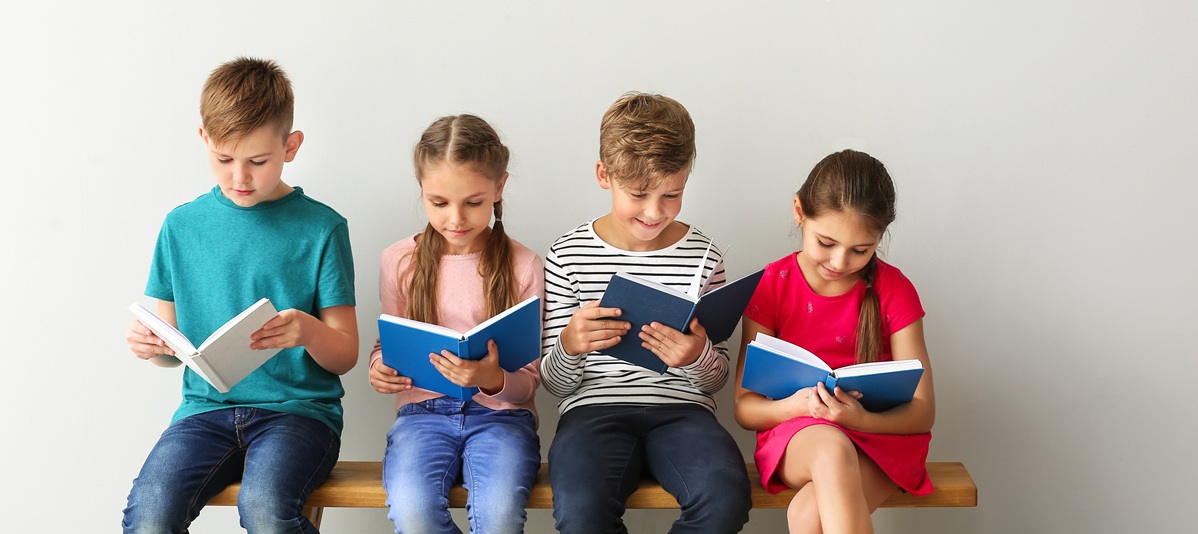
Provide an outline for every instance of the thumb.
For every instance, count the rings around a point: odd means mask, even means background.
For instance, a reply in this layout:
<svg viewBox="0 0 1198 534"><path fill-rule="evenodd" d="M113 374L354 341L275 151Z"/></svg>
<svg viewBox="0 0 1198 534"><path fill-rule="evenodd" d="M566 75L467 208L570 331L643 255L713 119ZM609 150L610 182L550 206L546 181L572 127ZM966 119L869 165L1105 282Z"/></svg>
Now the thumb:
<svg viewBox="0 0 1198 534"><path fill-rule="evenodd" d="M699 322L697 318L692 318L689 326L689 330L691 334L702 337L707 338L706 330Z"/></svg>

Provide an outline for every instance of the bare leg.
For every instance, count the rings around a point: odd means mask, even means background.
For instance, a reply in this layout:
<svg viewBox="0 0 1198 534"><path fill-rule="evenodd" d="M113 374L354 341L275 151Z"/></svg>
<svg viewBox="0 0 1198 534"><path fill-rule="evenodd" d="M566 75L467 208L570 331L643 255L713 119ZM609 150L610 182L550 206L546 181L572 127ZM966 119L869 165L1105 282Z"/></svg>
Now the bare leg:
<svg viewBox="0 0 1198 534"><path fill-rule="evenodd" d="M848 438L836 428L825 425L817 425L803 429L792 438L779 469L779 475L783 483L799 490L789 506L787 515L791 533L873 533L870 515L894 490L895 486L872 461L860 453Z"/></svg>

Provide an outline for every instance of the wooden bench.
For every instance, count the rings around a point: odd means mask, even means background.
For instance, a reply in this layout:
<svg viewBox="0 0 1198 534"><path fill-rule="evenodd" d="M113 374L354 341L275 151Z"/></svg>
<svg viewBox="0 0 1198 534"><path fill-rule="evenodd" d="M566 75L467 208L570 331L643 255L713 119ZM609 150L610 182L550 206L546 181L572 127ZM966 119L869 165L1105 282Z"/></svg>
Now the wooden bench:
<svg viewBox="0 0 1198 534"><path fill-rule="evenodd" d="M313 492L307 502L306 516L318 527L325 507L384 508L386 495L381 481L381 463L374 461L342 461L337 464L324 484ZM918 497L898 491L883 503L882 507L899 508L926 507L977 507L977 489L965 466L958 462L928 462L927 467L935 489L931 495ZM675 498L654 481L646 478L628 500L626 507L630 509L675 509L679 506ZM786 508L794 494L793 489L770 495L760 484L760 477L755 465L751 463L746 465L752 485L752 502L754 508ZM528 509L552 509L552 493L549 482L548 465L543 463L539 471L527 505ZM207 505L235 507L240 484L234 483L210 501ZM449 498L452 507L465 507L468 492L459 484L451 490Z"/></svg>

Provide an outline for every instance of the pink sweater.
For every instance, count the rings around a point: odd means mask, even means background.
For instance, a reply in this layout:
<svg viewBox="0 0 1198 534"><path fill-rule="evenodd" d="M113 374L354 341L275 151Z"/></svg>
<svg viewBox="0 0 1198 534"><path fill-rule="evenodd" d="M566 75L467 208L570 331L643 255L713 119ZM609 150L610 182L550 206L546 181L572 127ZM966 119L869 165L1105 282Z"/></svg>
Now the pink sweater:
<svg viewBox="0 0 1198 534"><path fill-rule="evenodd" d="M446 255L441 258L436 291L441 325L459 331L467 331L490 317L485 308L483 280L479 273L480 252L463 255ZM391 245L381 253L379 288L382 313L405 317L407 279L400 287L398 275L407 270L410 259L408 255L415 248L415 235ZM536 415L534 400L540 381L540 358L515 372L505 372L504 388L493 396L480 392L471 399L492 409L526 409ZM520 292L517 301L536 295L544 299L544 269L540 258L533 251L512 239L513 265ZM396 393L396 409L406 404L438 397L439 393L419 388ZM380 342L376 339L369 363L381 358Z"/></svg>

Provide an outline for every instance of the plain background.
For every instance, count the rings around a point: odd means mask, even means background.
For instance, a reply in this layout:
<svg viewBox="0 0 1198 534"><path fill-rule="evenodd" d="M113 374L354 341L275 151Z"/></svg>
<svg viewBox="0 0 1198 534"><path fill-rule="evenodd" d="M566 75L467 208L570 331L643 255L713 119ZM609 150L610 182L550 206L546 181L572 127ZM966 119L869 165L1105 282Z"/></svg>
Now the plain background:
<svg viewBox="0 0 1198 534"><path fill-rule="evenodd" d="M471 111L494 123L513 152L505 218L512 235L542 255L556 237L610 207L593 174L600 116L626 90L661 92L687 105L698 127L698 158L680 216L731 249L727 269L738 278L795 249L790 198L817 159L845 147L862 148L885 162L896 180L900 206L883 256L913 279L923 299L939 409L930 459L965 461L980 490L977 509L879 510L874 521L883 532L1166 532L1193 529L1198 354L1193 345L1195 155L1198 151L1198 5L1191 2L859 2L409 2L405 3L208 2L6 2L0 9L0 212L4 213L0 497L5 532L116 532L131 481L179 401L179 370L158 369L131 356L123 340L130 302L142 297L155 237L165 213L214 186L197 129L199 88L213 67L238 55L275 58L289 71L297 94L296 126L307 139L283 178L348 217L355 255L362 353L376 337L378 253L424 225L409 155L419 132L437 116ZM346 420L342 459L378 460L391 417L392 399L370 390L361 364L344 377ZM325 514L325 533L387 532L384 510L331 510ZM195 534L236 531L235 510L212 507L192 527ZM665 532L676 511L629 511L632 532ZM747 532L784 531L783 510L754 511ZM754 436L736 427L725 389L719 415L750 458ZM545 451L556 425L555 398L541 391ZM528 532L552 531L549 511L529 511Z"/></svg>

